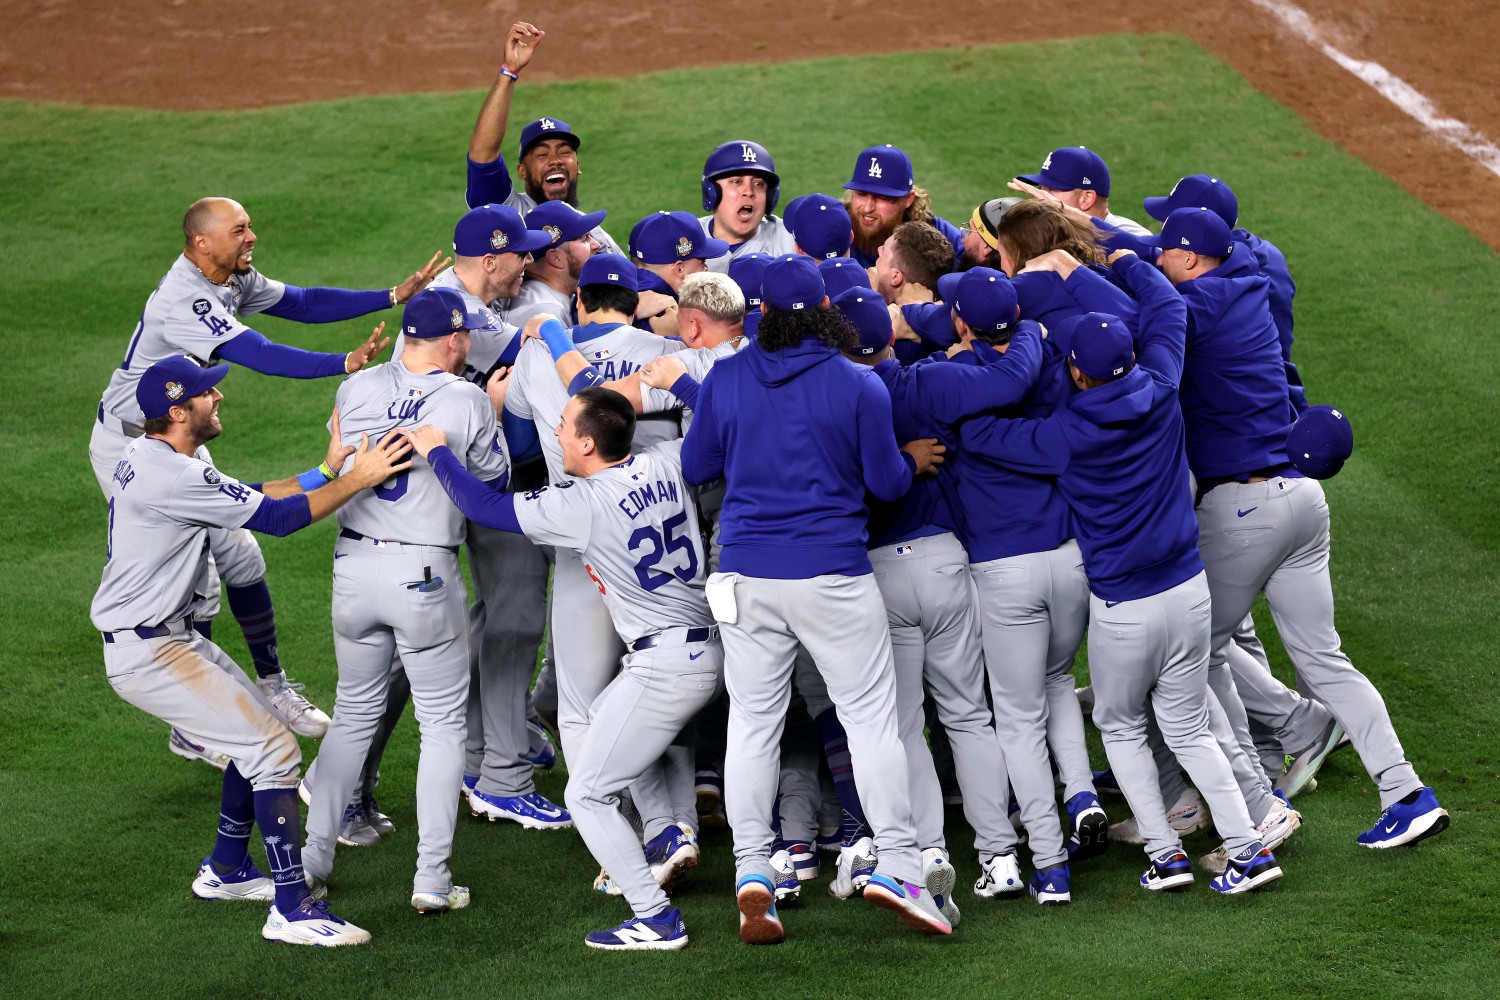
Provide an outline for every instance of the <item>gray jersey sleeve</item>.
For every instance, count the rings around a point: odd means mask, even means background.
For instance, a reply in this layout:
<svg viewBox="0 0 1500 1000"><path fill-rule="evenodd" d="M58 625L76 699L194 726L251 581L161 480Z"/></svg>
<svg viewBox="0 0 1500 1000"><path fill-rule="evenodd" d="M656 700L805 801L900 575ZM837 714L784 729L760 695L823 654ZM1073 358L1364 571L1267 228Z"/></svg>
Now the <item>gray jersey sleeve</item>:
<svg viewBox="0 0 1500 1000"><path fill-rule="evenodd" d="M539 544L559 546L583 552L591 537L591 506L587 490L578 488L580 480L564 479L550 486L516 495L515 507L517 519L526 536Z"/></svg>
<svg viewBox="0 0 1500 1000"><path fill-rule="evenodd" d="M239 280L240 290L238 309L239 314L250 314L262 312L279 302L285 293L285 283L271 279L252 269L249 274L241 276Z"/></svg>
<svg viewBox="0 0 1500 1000"><path fill-rule="evenodd" d="M190 465L181 472L160 504L161 513L180 523L203 527L236 528L243 527L264 499L264 495L196 459L190 459Z"/></svg>

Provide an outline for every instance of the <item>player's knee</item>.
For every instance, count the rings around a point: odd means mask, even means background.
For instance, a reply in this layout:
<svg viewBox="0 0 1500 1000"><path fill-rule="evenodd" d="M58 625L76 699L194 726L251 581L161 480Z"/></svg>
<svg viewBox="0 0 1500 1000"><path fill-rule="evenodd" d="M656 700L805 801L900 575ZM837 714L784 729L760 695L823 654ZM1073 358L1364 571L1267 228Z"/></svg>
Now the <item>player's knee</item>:
<svg viewBox="0 0 1500 1000"><path fill-rule="evenodd" d="M236 765L256 790L279 787L294 787L300 778L302 757L299 745L294 735L283 727L281 731L269 737L257 758L247 761L235 760Z"/></svg>

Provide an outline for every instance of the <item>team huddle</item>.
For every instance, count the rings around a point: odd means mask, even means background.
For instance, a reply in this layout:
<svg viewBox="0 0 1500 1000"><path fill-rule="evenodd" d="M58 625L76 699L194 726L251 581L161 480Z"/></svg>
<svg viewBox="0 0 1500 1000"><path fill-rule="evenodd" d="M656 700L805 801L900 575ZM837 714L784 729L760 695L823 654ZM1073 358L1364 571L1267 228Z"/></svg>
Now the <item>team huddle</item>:
<svg viewBox="0 0 1500 1000"><path fill-rule="evenodd" d="M291 286L258 272L250 215L228 198L199 199L183 217L184 251L151 295L99 406L89 457L108 502L108 555L91 613L116 693L169 725L169 750L224 771L218 833L191 886L198 898L270 903L264 938L311 946L367 943L371 934L334 914L326 901L338 846L372 846L396 829L376 799L382 753L409 701L420 729L413 908L428 915L471 905L450 869L459 797L474 815L539 831L576 829L601 868L594 887L629 904L630 917L584 942L604 950L681 950L689 938L673 896L699 863L698 829L731 829L741 938L752 945L784 940L782 910L830 865L832 896L865 898L923 934L951 934L961 918L943 805L958 800L975 835L977 897L1069 904L1079 875L1114 842L1143 846L1145 891L1185 891L1197 878L1182 837L1212 825L1223 845L1195 862L1221 895L1261 890L1284 876L1274 851L1302 826L1294 804L1332 751L1349 742L1380 792L1382 815L1356 842L1372 849L1411 844L1446 829L1449 816L1406 758L1381 695L1340 649L1329 574L1330 516L1322 485L1352 453L1350 423L1336 407L1310 404L1292 357L1294 281L1277 247L1238 225L1238 200L1223 179L1195 173L1144 205L1159 234L1111 211L1109 167L1092 149L1060 147L957 227L936 216L905 152L887 144L859 151L839 198L815 192L785 201L771 151L744 139L711 150L701 177L702 216L664 210L639 220L622 248L606 230L607 212L579 210L579 137L562 118L537 118L521 130L514 180L502 153L513 90L545 33L517 22L469 144L466 200L451 246L400 283L373 291ZM222 382L232 363L272 378L341 377L321 463L285 480L245 484L212 463ZM286 535L331 514L337 519L331 617L339 681L331 719L282 670L265 560L253 532ZM287 347L242 322L257 311L306 324L342 321L402 306L390 361L383 323L347 355ZM1296 673L1296 688L1273 676L1250 612L1264 594ZM211 640L221 589L251 651L253 681ZM533 769L554 767L561 751L569 776L561 805L537 792ZM1109 766L1092 770L1084 720L1099 729ZM1122 795L1131 817L1110 824L1099 795ZM1075 689L1073 660L1086 639L1091 686ZM323 741L304 776L297 736ZM258 827L270 873L249 856Z"/></svg>

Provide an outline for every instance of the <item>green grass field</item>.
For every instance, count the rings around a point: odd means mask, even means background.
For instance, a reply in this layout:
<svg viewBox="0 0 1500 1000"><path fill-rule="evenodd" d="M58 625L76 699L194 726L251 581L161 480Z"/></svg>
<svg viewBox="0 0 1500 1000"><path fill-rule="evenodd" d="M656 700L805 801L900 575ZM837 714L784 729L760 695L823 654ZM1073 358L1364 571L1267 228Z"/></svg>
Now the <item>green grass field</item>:
<svg viewBox="0 0 1500 1000"><path fill-rule="evenodd" d="M1329 489L1334 507L1335 583L1346 650L1383 691L1410 757L1453 815L1452 830L1415 850L1367 853L1352 838L1376 819L1379 798L1351 750L1333 757L1302 807L1307 825L1280 853L1289 873L1273 894L1216 899L1203 881L1185 897L1152 898L1134 886L1143 856L1124 846L1075 870L1073 907L1050 913L1026 901L992 905L960 892L965 921L951 940L922 940L867 904L831 900L818 882L786 917L788 944L755 951L738 943L727 837L705 838L705 868L681 901L694 943L682 956L617 956L585 950L581 935L624 919L626 908L589 890L596 868L578 837L460 819L453 870L476 896L468 912L421 920L406 905L414 859L415 726L407 719L388 753L381 800L401 829L379 848L341 851L333 888L337 911L375 933L372 946L327 954L260 941L259 907L195 902L187 887L213 836L218 776L166 753L164 727L111 692L87 612L104 557L105 508L85 459L94 408L147 296L181 247L177 219L195 197L225 193L245 203L261 235L257 266L299 285L390 286L448 243L462 204L463 159L479 93L356 100L229 114L181 114L0 103L0 326L11 361L0 374L15 446L3 482L0 686L0 995L15 997L861 996L1489 997L1500 972L1494 844L1500 839L1500 757L1495 734L1497 409L1500 348L1491 338L1500 259L1477 239L1321 138L1193 45L1171 38L1111 37L1072 42L522 87L511 122L561 114L584 138L581 206L611 210L605 226L620 240L646 211L696 208L701 157L718 141L753 136L776 153L784 195L838 190L859 147L882 141L904 146L942 214L957 221L1056 145L1082 142L1103 152L1113 169L1115 210L1144 219L1139 200L1200 169L1232 181L1247 225L1283 247L1299 284L1296 356L1314 401L1339 403L1356 427L1357 454ZM246 481L289 475L317 462L336 384L279 381L240 370L226 381L217 464ZM264 539L286 663L318 703L330 708L335 679L329 620L331 522L286 539ZM352 348L370 329L364 321L307 328L268 319L254 324L274 339L323 350ZM961 880L978 875L958 813L949 830ZM218 636L229 653L248 663L239 632L225 616ZM1279 671L1287 666L1265 614L1260 621ZM561 798L561 771L540 777L543 793Z"/></svg>

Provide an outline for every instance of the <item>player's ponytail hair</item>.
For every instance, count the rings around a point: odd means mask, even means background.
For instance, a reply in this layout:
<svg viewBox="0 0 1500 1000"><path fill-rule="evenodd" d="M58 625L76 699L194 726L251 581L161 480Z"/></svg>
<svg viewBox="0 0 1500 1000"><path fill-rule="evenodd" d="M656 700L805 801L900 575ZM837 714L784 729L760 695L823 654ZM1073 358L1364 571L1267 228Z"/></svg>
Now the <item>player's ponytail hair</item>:
<svg viewBox="0 0 1500 1000"><path fill-rule="evenodd" d="M1084 265L1103 264L1108 254L1097 240L1097 232L1091 224L1075 219L1052 201L1030 200L1021 203L1007 210L999 221L996 234L1019 269L1028 261L1055 249L1063 249Z"/></svg>
<svg viewBox="0 0 1500 1000"><path fill-rule="evenodd" d="M820 305L808 310L797 311L768 308L760 322L756 340L762 350L773 352L799 345L806 337L814 337L826 346L842 352L853 352L859 348L859 335L837 308L830 305Z"/></svg>

